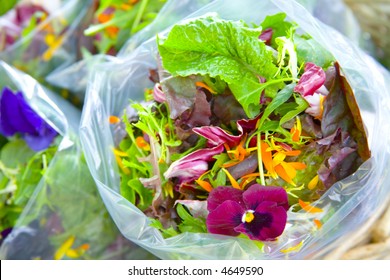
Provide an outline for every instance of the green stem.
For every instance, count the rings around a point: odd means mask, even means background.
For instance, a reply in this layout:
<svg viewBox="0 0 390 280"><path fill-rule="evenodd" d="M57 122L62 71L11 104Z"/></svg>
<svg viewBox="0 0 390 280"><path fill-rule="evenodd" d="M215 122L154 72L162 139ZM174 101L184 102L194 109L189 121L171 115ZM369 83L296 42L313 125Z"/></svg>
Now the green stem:
<svg viewBox="0 0 390 280"><path fill-rule="evenodd" d="M263 168L262 158L261 145L261 132L257 133L257 147L258 163L259 173L261 185L264 185L265 187L264 169Z"/></svg>
<svg viewBox="0 0 390 280"><path fill-rule="evenodd" d="M131 30L131 34L133 34L137 31L135 31L139 24L141 20L143 14L145 10L149 0L142 0L140 4L140 6L133 23Z"/></svg>

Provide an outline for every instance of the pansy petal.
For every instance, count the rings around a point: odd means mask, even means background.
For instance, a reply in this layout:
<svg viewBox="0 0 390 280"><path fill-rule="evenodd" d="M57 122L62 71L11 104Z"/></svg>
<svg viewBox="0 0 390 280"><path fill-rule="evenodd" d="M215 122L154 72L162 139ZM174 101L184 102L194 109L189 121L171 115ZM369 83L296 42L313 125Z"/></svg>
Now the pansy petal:
<svg viewBox="0 0 390 280"><path fill-rule="evenodd" d="M232 187L224 186L220 186L218 187L213 189L210 193L207 199L207 207L208 211L212 212L213 211L224 202L228 200L234 201L243 206L244 208L244 203L242 199L242 197L243 191Z"/></svg>
<svg viewBox="0 0 390 280"><path fill-rule="evenodd" d="M57 132L50 127L47 127L43 134L37 136L29 134L24 134L23 137L27 144L32 150L36 151L40 151L45 149L49 147L57 135Z"/></svg>
<svg viewBox="0 0 390 280"><path fill-rule="evenodd" d="M239 233L233 229L238 226L241 222L241 218L245 210L237 201L227 200L220 205L213 211L208 214L206 221L207 229L209 233L226 235L235 236L239 235Z"/></svg>
<svg viewBox="0 0 390 280"><path fill-rule="evenodd" d="M284 230L286 224L287 218L287 214L284 208L280 206L273 202L265 201L260 204L255 210L253 214L255 218L250 222L242 223L234 229L237 231L246 234L250 239L254 240L265 241L269 241L273 240L282 234Z"/></svg>
<svg viewBox="0 0 390 280"><path fill-rule="evenodd" d="M23 97L21 93L14 94L9 88L4 88L1 95L0 106L0 115L1 119L0 121L1 133L5 136L11 136L18 132L30 133L34 133L36 132L34 128L26 118L20 106L20 102L24 101Z"/></svg>
<svg viewBox="0 0 390 280"><path fill-rule="evenodd" d="M24 124L24 128L20 127L20 132L22 132L32 134L36 133L37 135L40 134L44 134L52 128L36 113L26 101L23 96L22 92L18 92L17 96L19 99L19 106L20 110L23 115L23 116L26 121ZM26 127L32 127L33 129L29 131Z"/></svg>
<svg viewBox="0 0 390 280"><path fill-rule="evenodd" d="M243 200L247 208L248 209L253 210L257 208L261 203L265 201L274 202L279 206L283 207L287 211L289 207L288 203L288 199L287 192L282 187L268 186L263 186L258 184L254 184L247 189L243 194Z"/></svg>

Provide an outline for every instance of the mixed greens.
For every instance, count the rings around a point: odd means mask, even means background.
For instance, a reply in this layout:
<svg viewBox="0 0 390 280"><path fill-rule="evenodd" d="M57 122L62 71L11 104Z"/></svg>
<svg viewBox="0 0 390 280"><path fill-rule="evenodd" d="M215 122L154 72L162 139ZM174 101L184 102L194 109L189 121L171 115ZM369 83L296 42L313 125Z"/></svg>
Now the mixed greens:
<svg viewBox="0 0 390 280"><path fill-rule="evenodd" d="M296 211L319 212L323 210L311 205L336 182L352 174L370 155L363 124L353 92L333 56L309 36L299 31L297 25L286 20L283 12L266 18L260 25L249 25L242 21L228 21L211 14L174 25L166 37L158 36L158 68L150 71L149 76L156 86L145 91L145 103L132 103L123 118L127 134L114 152L121 171L121 194L152 218L152 225L161 230L165 238L184 232L204 232L245 237L259 241L272 241L282 234L286 225L289 210ZM120 122L119 118L111 116L111 123ZM321 220L316 220L316 226L321 227Z"/></svg>

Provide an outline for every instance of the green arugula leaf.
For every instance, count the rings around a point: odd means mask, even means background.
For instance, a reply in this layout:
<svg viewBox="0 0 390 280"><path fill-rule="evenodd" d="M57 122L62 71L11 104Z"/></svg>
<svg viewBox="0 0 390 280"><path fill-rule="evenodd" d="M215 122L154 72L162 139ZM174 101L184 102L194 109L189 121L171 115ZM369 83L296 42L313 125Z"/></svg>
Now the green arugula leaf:
<svg viewBox="0 0 390 280"><path fill-rule="evenodd" d="M164 238L169 238L175 236L179 234L172 226L167 229L164 228L161 222L157 219L150 219L151 223L149 224L150 226L155 228L161 231Z"/></svg>
<svg viewBox="0 0 390 280"><path fill-rule="evenodd" d="M267 50L265 43L258 39L261 32L261 28L251 28L241 21L226 21L212 15L208 15L200 18L175 25L169 33L167 38L158 38L158 47L162 60L165 69L175 76L187 76L196 74L205 75L214 78L218 77L227 83L238 101L243 107L248 117L253 117L259 113L260 107L259 103L261 92L267 85L259 83L259 77L263 77L268 81L272 79L277 71L276 67L273 63L272 51Z"/></svg>
<svg viewBox="0 0 390 280"><path fill-rule="evenodd" d="M280 120L280 125L281 125L290 120L301 113L307 109L309 105L308 104L300 95L296 95L294 94L295 101L294 106L294 108L292 108L287 112L286 112Z"/></svg>
<svg viewBox="0 0 390 280"><path fill-rule="evenodd" d="M201 218L195 218L185 209L183 205L179 204L177 204L176 209L177 213L182 220L182 223L178 225L179 230L182 232L188 232L203 233L207 233L207 228L205 222L205 220Z"/></svg>
<svg viewBox="0 0 390 280"><path fill-rule="evenodd" d="M265 121L271 114L274 111L279 107L285 103L291 96L293 93L293 89L294 91L295 84L289 84L277 94L273 100L268 104L264 111L262 116L259 121L258 127L261 128Z"/></svg>

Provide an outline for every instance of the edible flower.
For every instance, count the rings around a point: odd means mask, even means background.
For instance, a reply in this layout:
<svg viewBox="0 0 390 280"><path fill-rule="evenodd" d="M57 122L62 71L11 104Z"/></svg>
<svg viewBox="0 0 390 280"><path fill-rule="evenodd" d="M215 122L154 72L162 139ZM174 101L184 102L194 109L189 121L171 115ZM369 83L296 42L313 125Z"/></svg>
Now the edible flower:
<svg viewBox="0 0 390 280"><path fill-rule="evenodd" d="M0 133L6 137L14 136L17 132L21 134L21 136L32 150L37 151L43 150L49 147L58 133L36 113L25 100L22 93L20 92L13 93L11 89L5 87L2 92L0 98Z"/></svg>
<svg viewBox="0 0 390 280"><path fill-rule="evenodd" d="M313 63L306 63L304 73L301 77L297 85L295 86L294 91L300 93L303 98L309 103L309 107L305 112L313 116L318 119L321 119L323 110L323 103L325 98L328 94L328 90L325 88L324 84L326 79L326 75L323 69Z"/></svg>
<svg viewBox="0 0 390 280"><path fill-rule="evenodd" d="M72 235L61 245L55 253L54 258L56 260L60 260L65 256L69 257L70 258L78 258L82 256L89 248L89 244L83 244L80 246L76 248L72 249L72 247L75 241L75 236Z"/></svg>
<svg viewBox="0 0 390 280"><path fill-rule="evenodd" d="M268 186L263 186L258 184L254 184L245 191L239 190L231 187L223 186L216 188L211 191L207 200L207 206L209 214L206 221L207 228L209 233L237 236L241 233L246 234L251 240L268 241L274 240L283 233L287 221L288 199L286 191L282 187Z"/></svg>

